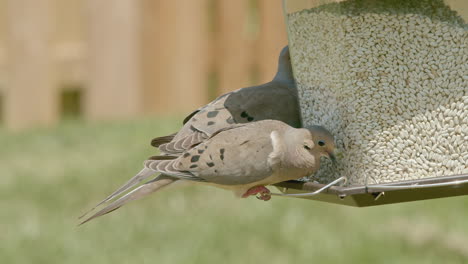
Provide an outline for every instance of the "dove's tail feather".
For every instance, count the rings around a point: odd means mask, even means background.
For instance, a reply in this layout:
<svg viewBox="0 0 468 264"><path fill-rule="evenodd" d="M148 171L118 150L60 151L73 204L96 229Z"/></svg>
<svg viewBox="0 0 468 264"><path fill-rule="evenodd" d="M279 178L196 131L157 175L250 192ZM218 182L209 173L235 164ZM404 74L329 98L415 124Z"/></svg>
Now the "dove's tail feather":
<svg viewBox="0 0 468 264"><path fill-rule="evenodd" d="M172 141L176 135L178 133L174 133L166 136L159 137L152 139L151 144L154 147L159 147L160 145L168 143Z"/></svg>
<svg viewBox="0 0 468 264"><path fill-rule="evenodd" d="M178 179L163 174L158 176L152 180L142 185L123 196L116 200L112 202L108 205L80 223L79 225L81 225L92 220L93 219L111 212L118 209L128 202L135 200L140 199L178 180Z"/></svg>
<svg viewBox="0 0 468 264"><path fill-rule="evenodd" d="M134 186L156 173L156 172L150 169L145 167L137 174L128 181L123 185L107 197L96 205L91 209L79 217L79 219L80 219L99 206L108 201L114 198L133 187Z"/></svg>
<svg viewBox="0 0 468 264"><path fill-rule="evenodd" d="M175 156L167 154L165 155L158 155L152 156L146 160L172 160L178 158L178 156Z"/></svg>
<svg viewBox="0 0 468 264"><path fill-rule="evenodd" d="M209 138L205 133L196 131L198 132L194 132L187 136L176 141L172 141L168 143L161 144L159 147L160 151L171 154L180 154L196 145L201 143L205 140Z"/></svg>
<svg viewBox="0 0 468 264"><path fill-rule="evenodd" d="M148 178L157 172L145 166L140 172L133 177L111 194L92 208L78 218L80 219L82 218L90 212L97 208L99 206L111 200L140 183ZM176 156L163 155L161 156L153 156L148 159L149 160L171 160L177 158Z"/></svg>

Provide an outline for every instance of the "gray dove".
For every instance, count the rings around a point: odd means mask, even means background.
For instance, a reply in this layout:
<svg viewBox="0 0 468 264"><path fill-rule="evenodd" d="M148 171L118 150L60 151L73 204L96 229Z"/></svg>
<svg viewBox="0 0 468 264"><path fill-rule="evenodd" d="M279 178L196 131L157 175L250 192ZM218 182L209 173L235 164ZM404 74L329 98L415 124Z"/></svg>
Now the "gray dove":
<svg viewBox="0 0 468 264"><path fill-rule="evenodd" d="M301 178L313 173L320 167L320 158L324 156L334 160L333 152L335 147L333 135L321 126L314 126L306 128L294 128L280 121L272 120L264 120L251 123L234 125L220 130L212 134L209 138L187 150L178 156L165 155L152 157L144 162L144 169L100 204L116 197L153 174L159 173L161 174L111 203L87 219L83 223L117 209L129 201L136 200L160 189L176 181L189 181L212 185L221 188L231 190L240 197L247 197L255 194L259 199L267 201L271 198L270 191L264 186L284 181Z"/></svg>
<svg viewBox="0 0 468 264"><path fill-rule="evenodd" d="M271 82L262 85L244 88L222 95L210 103L196 110L184 119L184 125L178 133L163 137L156 138L152 140L152 145L159 148L162 152L170 154L178 154L183 152L193 145L199 143L208 138L217 131L233 124L253 122L267 119L280 120L294 127L301 127L301 121L296 88L293 76L288 45L280 53L277 73Z"/></svg>

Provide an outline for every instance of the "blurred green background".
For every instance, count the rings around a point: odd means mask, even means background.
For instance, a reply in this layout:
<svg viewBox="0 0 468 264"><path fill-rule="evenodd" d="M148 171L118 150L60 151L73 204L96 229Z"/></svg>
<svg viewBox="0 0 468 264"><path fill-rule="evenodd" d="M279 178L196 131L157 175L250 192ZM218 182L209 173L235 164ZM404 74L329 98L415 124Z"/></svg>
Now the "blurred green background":
<svg viewBox="0 0 468 264"><path fill-rule="evenodd" d="M254 198L237 199L229 192L206 186L189 186L166 189L143 200L131 203L117 211L79 227L77 217L111 192L140 170L143 159L155 153L149 142L152 137L168 134L180 127L180 117L141 119L134 121L93 123L76 120L62 122L59 126L12 133L0 128L0 263L261 263L466 263L468 256L468 227L464 210L468 204L468 197L460 197L368 208L352 208L299 199L274 197L267 203Z"/></svg>
<svg viewBox="0 0 468 264"><path fill-rule="evenodd" d="M427 263L468 263L468 229L465 220L468 197L462 197L358 209L298 199L273 197L268 203L253 198L237 199L229 192L205 186L189 186L167 189L79 227L77 217L101 200L140 170L144 159L157 152L148 144L153 137L170 134L180 128L182 117L169 115L189 112L221 93L270 80L275 72L278 53L287 42L280 0L199 0L195 1L135 0L116 1L106 0L0 0L0 43L0 263L97 263Z"/></svg>

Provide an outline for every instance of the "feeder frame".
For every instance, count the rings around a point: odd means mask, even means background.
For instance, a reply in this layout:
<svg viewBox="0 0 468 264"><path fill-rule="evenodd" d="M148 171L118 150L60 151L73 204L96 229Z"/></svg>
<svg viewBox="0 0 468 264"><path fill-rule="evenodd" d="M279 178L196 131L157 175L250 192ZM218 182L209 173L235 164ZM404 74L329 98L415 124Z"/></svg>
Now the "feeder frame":
<svg viewBox="0 0 468 264"><path fill-rule="evenodd" d="M341 187L342 186L331 186L322 190L322 192L309 196L300 196L294 198L301 198L357 207L364 207L405 202L457 196L468 195L468 174L462 174L458 175L429 178L388 183ZM292 194L312 192L323 188L327 185L314 182L292 181L285 181L274 185L284 194Z"/></svg>

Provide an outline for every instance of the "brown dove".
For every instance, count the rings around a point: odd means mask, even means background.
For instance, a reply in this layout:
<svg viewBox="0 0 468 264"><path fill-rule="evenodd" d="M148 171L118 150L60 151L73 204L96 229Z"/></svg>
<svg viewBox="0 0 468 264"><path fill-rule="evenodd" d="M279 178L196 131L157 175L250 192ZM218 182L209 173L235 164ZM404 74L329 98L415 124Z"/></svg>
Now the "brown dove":
<svg viewBox="0 0 468 264"><path fill-rule="evenodd" d="M159 148L162 152L169 154L175 154L182 153L194 144L199 143L208 138L217 131L233 124L253 122L267 119L280 120L294 127L301 127L301 122L300 113L297 96L297 92L293 76L288 45L280 53L277 72L272 81L258 86L244 88L222 95L210 103L196 110L184 119L184 125L178 133L163 137L153 139L152 145Z"/></svg>
<svg viewBox="0 0 468 264"><path fill-rule="evenodd" d="M283 181L301 178L313 173L320 167L320 158L324 156L334 160L334 138L327 130L319 126L314 126L306 128L294 128L280 121L272 120L265 120L251 123L234 125L220 130L214 133L207 139L197 145L193 146L178 156L165 155L152 157L144 163L145 168L126 184L102 202L105 202L117 196L153 174L160 173L160 175L114 201L87 219L83 223L117 209L127 202L143 197L176 181L189 181L212 185L221 188L231 190L240 197L247 197L251 195L258 195L259 199L267 200L271 198L270 192L265 186Z"/></svg>

